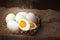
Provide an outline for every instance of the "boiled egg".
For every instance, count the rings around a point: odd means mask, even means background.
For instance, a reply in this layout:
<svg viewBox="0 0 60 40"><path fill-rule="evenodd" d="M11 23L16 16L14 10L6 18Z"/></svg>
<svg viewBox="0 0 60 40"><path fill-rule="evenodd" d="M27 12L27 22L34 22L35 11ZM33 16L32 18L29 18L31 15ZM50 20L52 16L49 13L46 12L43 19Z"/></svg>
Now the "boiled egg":
<svg viewBox="0 0 60 40"><path fill-rule="evenodd" d="M27 17L28 21L31 21L35 23L37 22L37 20L34 14L35 13L29 13L26 15L26 19Z"/></svg>
<svg viewBox="0 0 60 40"><path fill-rule="evenodd" d="M36 29L37 27L37 26L34 22L30 22L30 30Z"/></svg>
<svg viewBox="0 0 60 40"><path fill-rule="evenodd" d="M16 22L12 20L8 21L10 22L7 22L7 27L10 31L15 32L19 30L19 28L17 22Z"/></svg>
<svg viewBox="0 0 60 40"><path fill-rule="evenodd" d="M10 20L15 20L15 15L12 13L10 13L6 16L5 21L6 19L6 23Z"/></svg>
<svg viewBox="0 0 60 40"><path fill-rule="evenodd" d="M26 16L28 14L25 12L19 12L17 13L23 16Z"/></svg>
<svg viewBox="0 0 60 40"><path fill-rule="evenodd" d="M30 29L30 25L28 21L25 19L21 19L18 24L21 30L26 31L28 31Z"/></svg>
<svg viewBox="0 0 60 40"><path fill-rule="evenodd" d="M19 12L16 14L16 18L15 18L18 23L20 20L21 19L26 19L25 15L26 17L26 12Z"/></svg>

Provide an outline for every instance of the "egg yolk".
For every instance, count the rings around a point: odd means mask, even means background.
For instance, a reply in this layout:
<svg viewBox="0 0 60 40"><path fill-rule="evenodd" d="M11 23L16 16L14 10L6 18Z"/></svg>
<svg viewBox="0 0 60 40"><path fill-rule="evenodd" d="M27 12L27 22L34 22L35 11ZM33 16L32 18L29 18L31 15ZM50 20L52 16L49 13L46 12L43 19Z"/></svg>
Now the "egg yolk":
<svg viewBox="0 0 60 40"><path fill-rule="evenodd" d="M23 21L20 21L19 25L21 26L19 27L25 28L26 26L26 22L22 20Z"/></svg>
<svg viewBox="0 0 60 40"><path fill-rule="evenodd" d="M34 28L35 26L33 22L30 22L30 28Z"/></svg>

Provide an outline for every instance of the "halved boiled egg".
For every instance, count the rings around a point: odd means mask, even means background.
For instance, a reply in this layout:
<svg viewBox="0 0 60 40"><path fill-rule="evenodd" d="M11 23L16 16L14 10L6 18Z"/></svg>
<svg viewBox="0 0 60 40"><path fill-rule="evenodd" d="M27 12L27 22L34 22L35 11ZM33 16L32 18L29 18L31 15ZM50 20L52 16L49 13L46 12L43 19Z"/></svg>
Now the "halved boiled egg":
<svg viewBox="0 0 60 40"><path fill-rule="evenodd" d="M28 31L30 29L30 25L28 21L25 19L21 19L18 24L21 30L26 31Z"/></svg>
<svg viewBox="0 0 60 40"><path fill-rule="evenodd" d="M22 19L26 19L25 14L26 16L26 12L20 12L16 14L16 18L15 18L17 22L19 22L21 18Z"/></svg>
<svg viewBox="0 0 60 40"><path fill-rule="evenodd" d="M36 29L37 27L37 26L34 22L30 22L30 30Z"/></svg>

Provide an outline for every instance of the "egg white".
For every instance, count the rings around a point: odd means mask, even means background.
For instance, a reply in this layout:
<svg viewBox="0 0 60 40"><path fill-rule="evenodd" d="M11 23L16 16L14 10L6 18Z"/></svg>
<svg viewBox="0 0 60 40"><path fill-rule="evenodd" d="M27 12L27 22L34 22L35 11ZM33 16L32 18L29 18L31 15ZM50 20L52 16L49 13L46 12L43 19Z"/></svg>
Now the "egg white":
<svg viewBox="0 0 60 40"><path fill-rule="evenodd" d="M19 15L26 16L28 14L25 12L18 12Z"/></svg>

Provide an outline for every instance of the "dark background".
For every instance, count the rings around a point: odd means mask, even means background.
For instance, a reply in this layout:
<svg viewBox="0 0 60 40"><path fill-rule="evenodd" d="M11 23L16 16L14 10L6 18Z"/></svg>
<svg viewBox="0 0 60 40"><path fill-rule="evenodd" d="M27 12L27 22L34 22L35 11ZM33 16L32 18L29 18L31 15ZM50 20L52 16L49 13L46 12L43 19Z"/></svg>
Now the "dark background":
<svg viewBox="0 0 60 40"><path fill-rule="evenodd" d="M58 0L0 0L0 6L9 7L18 7L25 8L29 8L32 9L30 8L37 9L51 9L59 11L60 9L60 1Z"/></svg>

